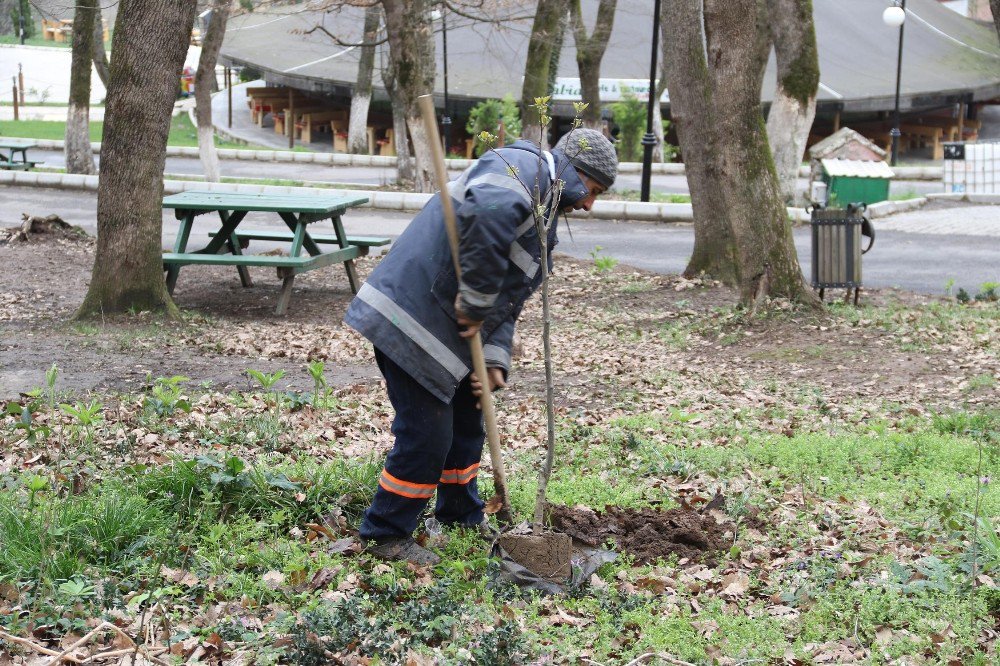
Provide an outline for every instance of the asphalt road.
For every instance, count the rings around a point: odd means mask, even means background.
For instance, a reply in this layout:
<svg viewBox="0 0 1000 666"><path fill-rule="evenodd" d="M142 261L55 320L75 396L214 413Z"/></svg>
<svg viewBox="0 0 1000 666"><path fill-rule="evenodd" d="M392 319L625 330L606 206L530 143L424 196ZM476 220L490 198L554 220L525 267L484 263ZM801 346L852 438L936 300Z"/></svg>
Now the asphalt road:
<svg viewBox="0 0 1000 666"><path fill-rule="evenodd" d="M893 229L879 231L874 249L864 257L864 285L868 288L895 287L926 294L943 294L949 279L973 292L984 282L1000 280L1000 235L993 230L989 236L968 234L977 224L963 224L974 215L1000 217L1000 207L973 207L900 214L887 219L884 225ZM588 259L598 246L600 256L614 257L624 264L664 274L675 274L683 271L693 246L693 230L690 224L661 224L577 220L571 221L569 231L561 221L559 251L581 259ZM91 192L33 188L7 187L0 190L0 226L7 227L19 223L21 212L37 215L57 214L68 222L81 226L91 234L96 233L96 194ZM407 226L410 215L357 208L344 217L347 233L396 236ZM809 228L801 226L794 231L795 242L804 272L809 275L811 254ZM915 233L898 230L906 228L909 215L914 221L939 217L942 223L933 228L933 233ZM178 225L171 212L164 212L163 245L171 246ZM247 219L256 228L284 228L275 217L252 213ZM215 228L206 215L197 219L192 239L207 238L208 231ZM274 246L256 242L249 251L262 251ZM926 231L930 227L924 222L918 227Z"/></svg>

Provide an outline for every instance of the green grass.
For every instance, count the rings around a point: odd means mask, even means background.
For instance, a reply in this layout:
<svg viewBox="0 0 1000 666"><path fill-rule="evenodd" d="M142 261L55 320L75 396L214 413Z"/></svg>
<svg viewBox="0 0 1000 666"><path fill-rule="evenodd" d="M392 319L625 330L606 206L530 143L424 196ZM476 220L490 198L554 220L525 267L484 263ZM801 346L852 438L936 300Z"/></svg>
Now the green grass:
<svg viewBox="0 0 1000 666"><path fill-rule="evenodd" d="M65 121L42 121L26 120L24 121L8 121L0 122L0 136L54 140L61 140L65 138ZM172 116L170 132L168 136L168 145L179 147L197 147L197 131L186 113ZM216 137L216 146L220 148L251 149L268 149L266 148L226 141ZM93 121L89 125L91 142L100 142L103 131L103 122Z"/></svg>
<svg viewBox="0 0 1000 666"><path fill-rule="evenodd" d="M35 46L72 49L72 41L56 42L43 39L40 35L35 37L26 38L24 44L27 46ZM20 45L20 39L17 35L10 34L6 35L0 35L0 44ZM40 31L41 28L35 28Z"/></svg>
<svg viewBox="0 0 1000 666"><path fill-rule="evenodd" d="M13 584L26 610L0 618L4 629L22 634L30 622L50 626L53 638L85 628L87 619L123 613L134 616L156 601L171 609L173 622L219 636L260 663L326 664L327 653L349 649L393 663L411 652L445 663L517 664L586 656L598 663L625 663L651 651L702 664L720 656L738 662L781 663L788 651L810 664L816 645L851 638L872 649L871 664L932 653L985 665L975 642L1000 604L996 590L969 587L970 513L980 490L982 573L1000 577L1000 539L991 522L1000 512L1000 492L976 479L1000 474L1000 410L963 410L927 417L908 414L893 404L860 421L821 422L815 396L806 396L794 416L821 429L777 435L765 428L768 408L719 409L730 415L701 426L689 403L658 412L628 411L596 425L560 418L556 469L549 488L549 501L573 505L665 508L676 505L673 482L724 493L732 517L784 515L758 525L760 541L739 527L730 550L696 587L689 585L691 563L667 562L638 566L625 557L598 570L598 585L557 599L526 593L498 579L497 566L473 533L447 530L442 563L427 573L342 552L333 546L359 524L380 472L380 460L315 458L316 442L300 436L291 450L271 450L270 437L287 427L293 402L273 404L274 394L191 395L187 407L142 402L150 396L119 396L122 405L142 413L125 426L111 407L102 412L113 445L122 448L90 471L91 487L73 495L68 477L37 485L17 468L0 476L0 587ZM506 453L515 514L527 517L534 502L537 448L515 448ZM166 442L199 442L206 455L138 465L126 463L137 444L135 433L155 433ZM750 591L735 601L719 595L722 576L740 566L741 556L766 560L750 570ZM345 419L356 407L333 400L312 418ZM205 609L239 603L240 618L209 619ZM929 548L933 556L908 557L896 546L902 540ZM92 442L73 470L87 469L103 454ZM643 591L651 577L676 583L660 592ZM334 533L324 537L311 526L330 515ZM70 422L64 435L70 443L81 439L85 429ZM12 418L0 421L0 437L14 439ZM481 478L482 494L490 496L490 479Z"/></svg>
<svg viewBox="0 0 1000 666"><path fill-rule="evenodd" d="M691 199L689 194L664 193L658 192L650 192L650 202L657 203L690 203ZM638 190L616 190L611 193L602 197L603 199L629 201L640 201L642 193Z"/></svg>
<svg viewBox="0 0 1000 666"><path fill-rule="evenodd" d="M890 201L901 201L910 200L923 197L923 195L911 188L906 190L892 193L889 198Z"/></svg>

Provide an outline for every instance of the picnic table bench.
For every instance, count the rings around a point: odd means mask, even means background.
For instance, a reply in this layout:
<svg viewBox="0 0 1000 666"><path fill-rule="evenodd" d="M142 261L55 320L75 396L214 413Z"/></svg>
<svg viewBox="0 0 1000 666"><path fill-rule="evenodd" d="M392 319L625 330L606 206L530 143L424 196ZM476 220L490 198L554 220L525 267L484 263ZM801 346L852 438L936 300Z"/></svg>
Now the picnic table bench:
<svg viewBox="0 0 1000 666"><path fill-rule="evenodd" d="M251 266L275 267L283 282L276 309L276 314L284 314L288 307L295 275L335 263L344 263L352 292L357 293L359 285L353 259L368 253L369 248L388 244L391 239L367 236L347 237L340 217L348 208L366 203L367 197L348 197L337 195L306 195L218 193L189 191L163 198L163 207L174 211L180 223L173 251L162 254L168 290L172 294L181 267L187 265L227 265L236 267L244 287L251 287L252 283L247 268ZM215 212L219 215L220 229L210 232L208 244L199 250L189 252L187 248L195 216ZM238 230L239 225L250 212L275 212L288 227L288 231L256 230ZM251 239L289 243L289 256L261 255L247 255L242 252ZM308 225L327 219L332 221L334 235L313 235L307 230ZM320 249L319 244L336 245L336 249L325 252Z"/></svg>
<svg viewBox="0 0 1000 666"><path fill-rule="evenodd" d="M36 147L37 143L33 141L9 139L0 139L0 169L13 170L29 170L41 162L29 160L27 157L27 151L32 148ZM21 159L16 159L19 154Z"/></svg>

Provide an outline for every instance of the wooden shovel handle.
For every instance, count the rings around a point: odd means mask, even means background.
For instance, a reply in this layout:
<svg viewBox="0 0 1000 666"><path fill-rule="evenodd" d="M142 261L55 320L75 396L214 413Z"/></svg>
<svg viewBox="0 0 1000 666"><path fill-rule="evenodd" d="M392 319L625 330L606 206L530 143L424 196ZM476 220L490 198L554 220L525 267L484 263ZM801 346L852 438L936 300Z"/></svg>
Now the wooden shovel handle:
<svg viewBox="0 0 1000 666"><path fill-rule="evenodd" d="M493 473L495 493L502 503L496 517L502 522L511 523L512 519L495 410L484 355L481 337L478 331L469 341L473 370L483 385L483 391L480 402L484 417ZM454 209L447 187L448 181L445 158L435 119L435 111L431 95L423 95L417 99L430 146L437 184L440 194L444 219L457 279L461 281L461 268L459 258L459 239Z"/></svg>

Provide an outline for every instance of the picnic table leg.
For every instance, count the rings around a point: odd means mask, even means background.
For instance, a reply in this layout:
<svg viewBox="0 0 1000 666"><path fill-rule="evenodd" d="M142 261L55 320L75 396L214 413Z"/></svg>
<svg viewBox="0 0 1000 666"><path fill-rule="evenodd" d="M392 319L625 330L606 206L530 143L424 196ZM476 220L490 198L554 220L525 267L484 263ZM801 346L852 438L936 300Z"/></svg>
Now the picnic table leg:
<svg viewBox="0 0 1000 666"><path fill-rule="evenodd" d="M323 252L309 235L305 228L303 224L303 233L299 248L304 247L311 256L317 256ZM293 234L297 233L299 228L299 218L296 218L294 214L290 213L278 213ZM293 243L296 241L293 235ZM297 253L291 256L298 256Z"/></svg>
<svg viewBox="0 0 1000 666"><path fill-rule="evenodd" d="M211 254L218 254L222 247L233 234L240 223L246 217L247 211L236 211L231 213L225 218L221 228L217 235L213 238L206 247L198 251L198 253Z"/></svg>
<svg viewBox="0 0 1000 666"><path fill-rule="evenodd" d="M295 275L294 270L290 268L279 268L278 271L283 280L281 289L275 311L276 315L282 315L286 313L290 301Z"/></svg>
<svg viewBox="0 0 1000 666"><path fill-rule="evenodd" d="M307 240L315 247L315 243L310 239L306 230L307 223L302 221L301 216L297 219L293 214L281 213L280 215L294 231L292 243L289 253L291 257L298 257L301 253L303 245ZM276 270L283 281L276 308L275 313L279 315L285 314L289 305L295 278L295 271L291 268L282 268Z"/></svg>
<svg viewBox="0 0 1000 666"><path fill-rule="evenodd" d="M180 224L174 246L174 253L184 253L186 249L195 215L194 211L182 211L178 210L177 215L180 220ZM172 264L166 268L166 284L169 294L173 294L180 268L180 264Z"/></svg>
<svg viewBox="0 0 1000 666"><path fill-rule="evenodd" d="M359 282L354 261L355 260L351 259L344 262L345 267L348 277L351 290L353 294L358 294ZM341 218L339 215L332 218L332 222L341 248L345 248L348 246L347 237L343 227Z"/></svg>
<svg viewBox="0 0 1000 666"><path fill-rule="evenodd" d="M234 230L228 237L227 244L232 254L242 256L240 242ZM244 288L250 288L254 286L248 270L248 266L237 266L238 273L240 277L241 283ZM224 227L228 221L229 215L228 211L219 211L220 218Z"/></svg>

